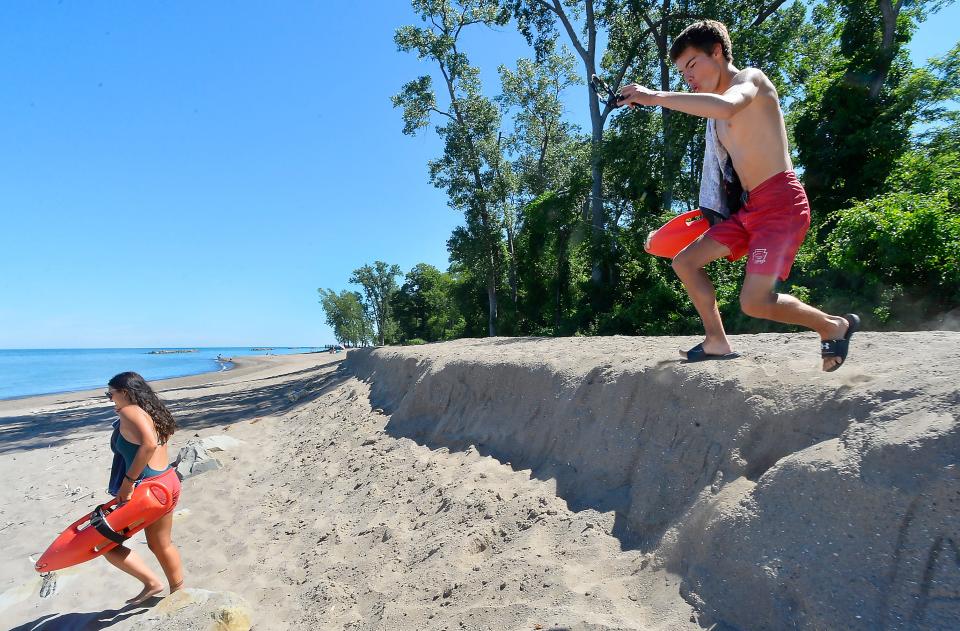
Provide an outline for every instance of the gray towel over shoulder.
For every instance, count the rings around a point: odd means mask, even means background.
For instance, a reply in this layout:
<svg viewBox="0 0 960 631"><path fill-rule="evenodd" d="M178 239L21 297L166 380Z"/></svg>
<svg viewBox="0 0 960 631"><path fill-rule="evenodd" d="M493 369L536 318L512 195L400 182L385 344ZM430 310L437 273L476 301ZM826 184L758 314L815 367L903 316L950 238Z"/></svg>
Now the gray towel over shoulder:
<svg viewBox="0 0 960 631"><path fill-rule="evenodd" d="M723 219L728 219L738 208L731 208L727 198L728 183L732 186L740 187L730 156L719 140L716 129L716 123L714 119L707 119L704 158L699 196L699 207L709 218L708 209Z"/></svg>

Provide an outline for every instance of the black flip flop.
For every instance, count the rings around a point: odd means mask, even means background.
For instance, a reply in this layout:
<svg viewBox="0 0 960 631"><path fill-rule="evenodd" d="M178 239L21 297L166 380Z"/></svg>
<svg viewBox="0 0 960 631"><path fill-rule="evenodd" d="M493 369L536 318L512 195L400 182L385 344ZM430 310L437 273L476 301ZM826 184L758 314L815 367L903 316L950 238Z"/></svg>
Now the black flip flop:
<svg viewBox="0 0 960 631"><path fill-rule="evenodd" d="M853 334L860 329L860 319L858 315L850 313L843 316L849 325L846 333L842 339L825 340L821 341L821 358L839 357L842 361L826 371L824 372L832 372L838 369L844 364L849 351L849 342Z"/></svg>
<svg viewBox="0 0 960 631"><path fill-rule="evenodd" d="M693 363L710 360L725 360L740 358L740 353L733 352L721 355L715 354L710 354L706 353L701 343L686 352L686 363Z"/></svg>

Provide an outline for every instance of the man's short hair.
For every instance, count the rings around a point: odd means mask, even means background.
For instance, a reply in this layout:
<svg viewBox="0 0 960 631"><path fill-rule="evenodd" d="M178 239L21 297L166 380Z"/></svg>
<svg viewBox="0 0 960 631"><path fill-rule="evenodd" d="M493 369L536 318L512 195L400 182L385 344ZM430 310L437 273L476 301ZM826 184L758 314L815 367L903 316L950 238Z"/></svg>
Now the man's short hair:
<svg viewBox="0 0 960 631"><path fill-rule="evenodd" d="M680 55L689 47L693 47L709 55L713 52L715 44L720 44L723 56L728 62L732 62L732 48L728 31L723 23L713 20L701 20L686 27L674 41L670 50L670 59L675 62Z"/></svg>

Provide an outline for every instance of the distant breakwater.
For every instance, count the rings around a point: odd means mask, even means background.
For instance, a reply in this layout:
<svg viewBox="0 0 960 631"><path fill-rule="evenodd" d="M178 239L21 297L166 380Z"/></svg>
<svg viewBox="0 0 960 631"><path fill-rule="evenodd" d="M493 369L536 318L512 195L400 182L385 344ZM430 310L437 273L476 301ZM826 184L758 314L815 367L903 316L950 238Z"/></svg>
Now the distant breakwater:
<svg viewBox="0 0 960 631"><path fill-rule="evenodd" d="M156 355L175 354L195 353L199 351L196 349L178 349L176 350L156 350L150 351L146 354Z"/></svg>

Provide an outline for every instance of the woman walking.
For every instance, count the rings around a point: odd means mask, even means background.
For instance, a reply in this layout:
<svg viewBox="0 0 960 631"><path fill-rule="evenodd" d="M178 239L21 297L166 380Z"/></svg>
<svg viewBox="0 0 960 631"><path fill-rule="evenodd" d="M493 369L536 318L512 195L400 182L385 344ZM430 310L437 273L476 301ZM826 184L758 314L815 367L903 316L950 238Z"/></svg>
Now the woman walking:
<svg viewBox="0 0 960 631"><path fill-rule="evenodd" d="M119 416L111 440L111 448L115 455L109 490L121 502L129 501L140 481L148 478L163 485L170 493L173 500L167 513L157 521L145 528L148 547L156 557L166 576L171 594L183 587L183 572L179 553L171 538L173 512L180 495L180 482L175 469L168 465L167 442L176 429L176 424L171 414L143 378L136 372L123 372L109 380L106 395L114 404ZM113 565L142 582L143 589L127 602L135 605L163 592L163 583L132 549L119 545L106 553L105 558Z"/></svg>

